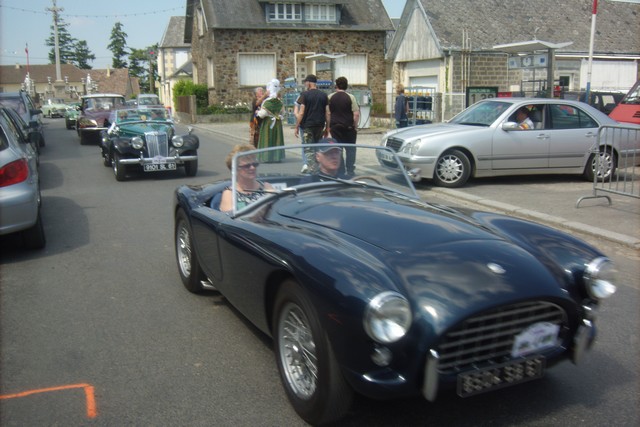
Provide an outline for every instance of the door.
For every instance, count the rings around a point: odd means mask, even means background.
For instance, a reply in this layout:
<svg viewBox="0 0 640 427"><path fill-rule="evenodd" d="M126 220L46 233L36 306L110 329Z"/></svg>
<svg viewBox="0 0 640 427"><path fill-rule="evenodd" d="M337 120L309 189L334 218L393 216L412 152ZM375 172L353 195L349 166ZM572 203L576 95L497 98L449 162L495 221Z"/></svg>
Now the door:
<svg viewBox="0 0 640 427"><path fill-rule="evenodd" d="M575 106L567 104L550 104L549 109L550 141L549 168L582 168L591 147L597 142L598 123L583 110Z"/></svg>

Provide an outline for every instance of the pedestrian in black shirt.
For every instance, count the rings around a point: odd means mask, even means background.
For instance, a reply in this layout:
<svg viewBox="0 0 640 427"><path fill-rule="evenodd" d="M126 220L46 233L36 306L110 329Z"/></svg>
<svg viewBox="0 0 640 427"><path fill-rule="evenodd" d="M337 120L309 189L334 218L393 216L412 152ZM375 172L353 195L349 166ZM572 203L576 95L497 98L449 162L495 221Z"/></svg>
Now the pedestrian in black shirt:
<svg viewBox="0 0 640 427"><path fill-rule="evenodd" d="M360 117L360 110L356 98L351 94L346 92L348 85L348 80L344 77L340 77L336 79L336 91L329 96L329 100L330 120L329 120L331 136L341 143L355 144L357 137L357 130ZM346 165L346 175L353 175L355 168L356 149L354 148L346 148L346 164L341 164L340 169L343 173Z"/></svg>
<svg viewBox="0 0 640 427"><path fill-rule="evenodd" d="M300 107L296 116L297 121L295 135L297 138L301 127L303 130L303 144L314 144L329 134L329 119L328 98L327 94L317 89L317 77L312 74L308 74L304 81L307 90L302 93L298 99ZM303 173L308 172L315 173L318 169L318 165L315 156L315 151L311 148L306 148L305 153L308 169L303 168Z"/></svg>

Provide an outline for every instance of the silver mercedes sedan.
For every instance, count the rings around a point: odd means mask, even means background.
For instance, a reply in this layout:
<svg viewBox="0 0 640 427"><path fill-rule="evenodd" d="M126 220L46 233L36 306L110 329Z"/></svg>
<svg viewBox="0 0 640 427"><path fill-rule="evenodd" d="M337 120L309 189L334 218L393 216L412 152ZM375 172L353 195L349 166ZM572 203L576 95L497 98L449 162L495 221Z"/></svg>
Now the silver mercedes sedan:
<svg viewBox="0 0 640 427"><path fill-rule="evenodd" d="M640 127L635 128L631 125L618 129L622 125L603 113L582 102L560 99L520 98L491 98L474 104L445 123L423 125L393 130L384 135L381 144L396 151L405 168L409 169L415 180L423 178L431 179L436 185L450 188L461 187L472 177L544 174L581 174L588 180L611 177L622 159L627 160L631 155L640 160ZM610 137L617 135L617 131L625 131L624 136L613 141ZM526 117L518 116L519 109Z"/></svg>

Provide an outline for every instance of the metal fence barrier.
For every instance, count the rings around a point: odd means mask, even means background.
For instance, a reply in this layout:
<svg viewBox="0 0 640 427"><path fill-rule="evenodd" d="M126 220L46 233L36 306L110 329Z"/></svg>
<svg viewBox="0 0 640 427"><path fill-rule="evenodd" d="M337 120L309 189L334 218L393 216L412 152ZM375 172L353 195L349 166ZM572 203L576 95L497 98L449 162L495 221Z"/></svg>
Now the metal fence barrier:
<svg viewBox="0 0 640 427"><path fill-rule="evenodd" d="M584 199L605 198L611 206L611 199L607 193L636 198L640 198L640 128L623 125L606 125L599 129L596 142L590 152L595 153L597 161L595 170L592 195L580 197L576 203L576 209ZM607 163L611 157L607 153L617 153L617 165L615 173L607 174L603 172L608 168Z"/></svg>

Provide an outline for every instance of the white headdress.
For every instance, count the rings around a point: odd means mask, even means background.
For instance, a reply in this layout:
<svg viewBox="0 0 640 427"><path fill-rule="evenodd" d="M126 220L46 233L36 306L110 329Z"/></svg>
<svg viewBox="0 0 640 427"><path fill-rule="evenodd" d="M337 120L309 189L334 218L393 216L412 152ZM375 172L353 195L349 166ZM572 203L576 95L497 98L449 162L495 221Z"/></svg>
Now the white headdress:
<svg viewBox="0 0 640 427"><path fill-rule="evenodd" d="M281 89L280 82L278 79L272 79L267 85L267 89L269 93L269 98L275 98L280 90Z"/></svg>

